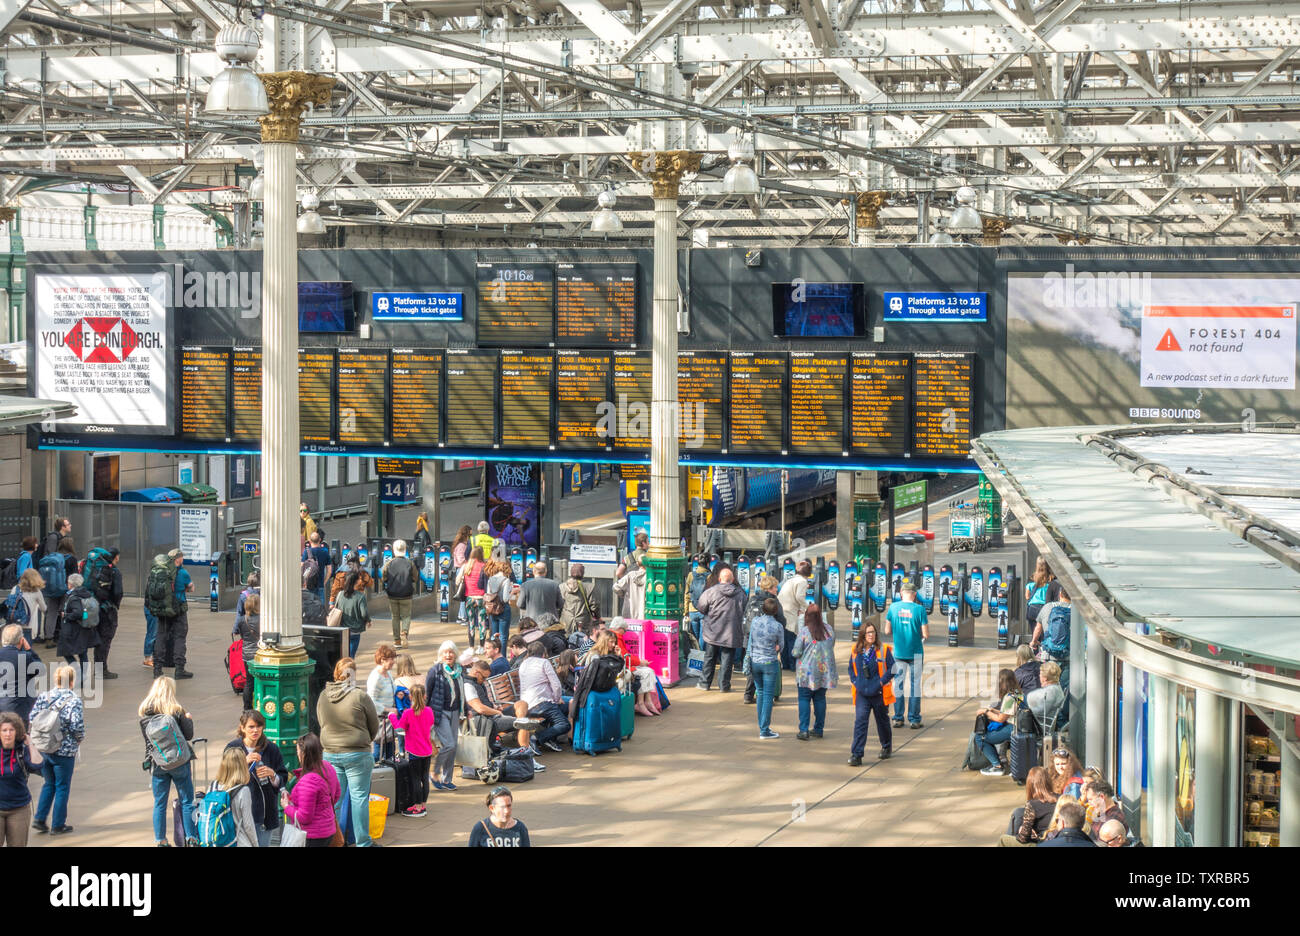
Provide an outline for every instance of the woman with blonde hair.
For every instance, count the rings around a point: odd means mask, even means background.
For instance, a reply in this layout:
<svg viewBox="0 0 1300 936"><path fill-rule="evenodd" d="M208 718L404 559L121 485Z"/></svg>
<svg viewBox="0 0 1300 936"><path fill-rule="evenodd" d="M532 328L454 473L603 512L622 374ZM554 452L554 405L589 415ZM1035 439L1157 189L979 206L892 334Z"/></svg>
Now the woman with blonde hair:
<svg viewBox="0 0 1300 936"><path fill-rule="evenodd" d="M229 747L224 749L216 777L210 786L200 808L200 842L204 845L217 845L213 837L222 824L229 823L233 828L233 840L225 844L241 847L258 847L259 843L253 813L253 792L249 785L250 775L245 755L238 749ZM221 816L228 809L228 816ZM222 800L221 794L225 794L226 800Z"/></svg>
<svg viewBox="0 0 1300 936"><path fill-rule="evenodd" d="M487 617L489 636L497 636L503 649L508 641L512 614L510 601L515 589L510 563L505 560L492 560L487 563L485 570L489 577L484 600L484 606Z"/></svg>
<svg viewBox="0 0 1300 936"><path fill-rule="evenodd" d="M326 684L319 697L317 711L324 760L335 768L342 793L339 803L340 827L343 797L350 801L352 824L357 847L367 847L373 844L369 835L369 796L374 763L371 744L379 731L380 722L373 702L363 689L356 685L356 666L352 658L346 657L338 661L334 670L334 681Z"/></svg>
<svg viewBox="0 0 1300 936"><path fill-rule="evenodd" d="M489 582L489 578L483 552L480 547L474 547L467 562L462 566L457 576L458 585L463 583L464 604L470 647L475 648L486 638L485 599Z"/></svg>
<svg viewBox="0 0 1300 936"><path fill-rule="evenodd" d="M41 712L51 709L57 711L62 739L57 751L43 753L41 772L44 782L38 802L32 827L41 833L64 834L73 831L73 827L66 823L68 802L72 777L80 745L85 735L84 709L82 700L75 690L77 670L73 666L63 665L54 670L54 686L35 700L30 715L32 725ZM51 819L51 825L46 824L47 817Z"/></svg>
<svg viewBox="0 0 1300 936"><path fill-rule="evenodd" d="M435 742L438 749L433 770L433 787L438 790L457 790L452 780L460 719L465 709L464 675L458 660L459 652L455 642L447 640L439 647L438 662L426 673L424 689L427 702L434 715Z"/></svg>
<svg viewBox="0 0 1300 936"><path fill-rule="evenodd" d="M42 590L46 583L37 570L29 567L22 574L10 594L21 596L17 599L26 604L27 622L23 626L23 633L29 642L42 639L39 635L48 632L49 625L43 619L48 610Z"/></svg>
<svg viewBox="0 0 1300 936"><path fill-rule="evenodd" d="M167 809L170 789L174 784L181 803L182 824L187 846L198 846L194 822L194 793L191 769L192 748L188 745L194 736L193 718L176 699L176 684L172 677L160 676L155 678L148 694L138 708L140 728L146 744L146 754L151 771L151 786L154 799L153 823L157 847L167 847L166 832ZM168 768L163 766L163 756L149 740L148 724L157 716L168 716L183 738L186 750L181 764Z"/></svg>
<svg viewBox="0 0 1300 936"><path fill-rule="evenodd" d="M416 685L424 685L424 677L418 672L413 656L408 653L400 653L397 657L393 678L395 688L404 688L408 690Z"/></svg>

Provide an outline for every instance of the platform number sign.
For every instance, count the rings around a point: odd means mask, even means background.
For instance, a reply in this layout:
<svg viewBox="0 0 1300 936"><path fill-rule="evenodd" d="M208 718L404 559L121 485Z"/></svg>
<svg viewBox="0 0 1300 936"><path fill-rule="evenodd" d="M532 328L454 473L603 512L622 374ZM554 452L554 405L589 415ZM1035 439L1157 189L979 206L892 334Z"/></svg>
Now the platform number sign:
<svg viewBox="0 0 1300 936"><path fill-rule="evenodd" d="M420 500L419 478L403 477L381 476L379 480L380 498L381 503L388 504L408 504Z"/></svg>

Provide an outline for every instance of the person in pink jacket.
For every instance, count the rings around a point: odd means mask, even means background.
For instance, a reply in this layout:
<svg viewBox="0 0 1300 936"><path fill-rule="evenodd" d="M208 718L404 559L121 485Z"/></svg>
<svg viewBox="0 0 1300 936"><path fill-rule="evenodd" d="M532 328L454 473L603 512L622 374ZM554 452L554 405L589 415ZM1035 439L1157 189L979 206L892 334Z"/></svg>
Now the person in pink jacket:
<svg viewBox="0 0 1300 936"><path fill-rule="evenodd" d="M429 791L429 769L434 750L431 736L435 722L435 712L427 704L423 685L414 685L410 688L411 706L403 711L401 715L391 711L388 717L394 728L405 732L405 745L410 763L410 771L414 787L411 806L401 811L402 815L410 817L424 817L427 812L426 804Z"/></svg>
<svg viewBox="0 0 1300 936"><path fill-rule="evenodd" d="M296 824L307 836L307 847L328 847L338 828L335 816L335 807L341 797L341 787L334 767L323 760L323 749L319 738L310 732L297 741L297 752L301 767L292 773L297 779L290 791L282 794L282 804L285 810L286 823Z"/></svg>

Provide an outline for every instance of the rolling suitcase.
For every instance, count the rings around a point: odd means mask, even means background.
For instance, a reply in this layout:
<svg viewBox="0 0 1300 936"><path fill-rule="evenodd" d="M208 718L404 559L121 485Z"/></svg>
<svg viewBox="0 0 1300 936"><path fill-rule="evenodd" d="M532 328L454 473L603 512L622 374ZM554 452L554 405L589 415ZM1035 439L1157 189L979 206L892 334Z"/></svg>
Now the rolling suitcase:
<svg viewBox="0 0 1300 936"><path fill-rule="evenodd" d="M1009 745L1009 755L1011 775L1014 781L1018 784L1025 783L1030 767L1041 765L1041 738L1036 734L1013 731Z"/></svg>
<svg viewBox="0 0 1300 936"><path fill-rule="evenodd" d="M576 752L595 754L613 749L621 750L622 712L622 695L616 687L604 692L590 692L582 709L578 714L573 734L573 747Z"/></svg>
<svg viewBox="0 0 1300 936"><path fill-rule="evenodd" d="M635 724L635 697L630 693L622 693L621 698L621 740L626 740L633 736Z"/></svg>
<svg viewBox="0 0 1300 936"><path fill-rule="evenodd" d="M204 793L210 784L208 773L208 744L206 738L195 738L190 741L192 746L203 745L204 778L201 784L194 782L194 764L195 758L191 757L189 763L191 770L191 783L195 790L193 802L192 820L191 824L195 829L195 835L197 839L197 820ZM172 818L173 822L173 840L175 847L185 847L186 843L181 799L178 795L173 802Z"/></svg>

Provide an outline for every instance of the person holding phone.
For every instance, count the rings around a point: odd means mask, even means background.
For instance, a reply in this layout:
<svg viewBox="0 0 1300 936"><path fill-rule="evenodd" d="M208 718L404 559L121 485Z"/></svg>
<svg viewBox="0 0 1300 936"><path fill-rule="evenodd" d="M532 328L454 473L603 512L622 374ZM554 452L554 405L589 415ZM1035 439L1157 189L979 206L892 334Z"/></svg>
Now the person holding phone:
<svg viewBox="0 0 1300 936"><path fill-rule="evenodd" d="M277 803L279 792L285 789L288 781L288 771L278 746L268 741L265 735L265 718L256 710L248 709L241 714L237 736L227 744L226 749L238 749L244 754L250 777L250 791L252 795L252 810L258 847L268 847L273 832L281 825Z"/></svg>

